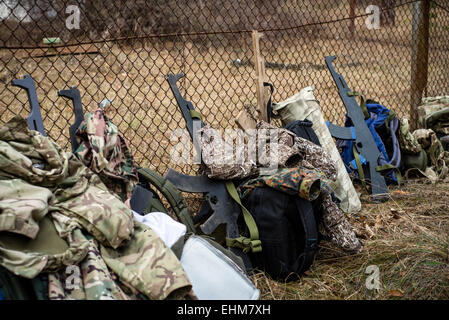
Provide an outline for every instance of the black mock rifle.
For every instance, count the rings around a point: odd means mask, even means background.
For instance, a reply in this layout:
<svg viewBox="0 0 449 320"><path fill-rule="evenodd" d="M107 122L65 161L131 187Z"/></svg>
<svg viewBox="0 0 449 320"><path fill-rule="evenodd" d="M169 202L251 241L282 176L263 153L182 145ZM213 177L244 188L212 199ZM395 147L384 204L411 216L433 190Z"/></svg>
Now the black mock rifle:
<svg viewBox="0 0 449 320"><path fill-rule="evenodd" d="M150 179L153 187L160 191L163 188L170 190L169 194L170 198L168 201L173 208L175 202L180 209L175 211L179 221L186 225L188 232L195 232L195 227L186 207L182 202L181 195L167 180L160 176L155 172L150 171L145 168L138 168L139 177L141 177L141 170L146 173L144 180ZM15 79L11 81L13 85L18 86L27 90L28 98L31 108L30 114L27 119L28 126L32 130L39 131L42 135L46 135L44 124L42 120L40 107L38 100L33 78L29 75L25 75L24 79ZM76 151L79 145L76 139L76 131L84 119L84 113L80 93L75 85L73 88L58 91L58 95L72 100L75 117L74 122L69 129L70 141L71 139L72 152ZM154 195L154 191L143 186L137 185L132 195L130 203L132 209L140 214L142 214L152 202ZM165 211L164 207L157 210L160 211ZM152 177L151 179L148 174Z"/></svg>
<svg viewBox="0 0 449 320"><path fill-rule="evenodd" d="M342 75L337 73L331 62L337 58L334 56L326 56L325 60L328 68L338 89L339 95L347 111L347 115L352 121L353 127L340 127L328 122L328 128L331 134L335 138L345 140L354 140L354 147L358 153L366 159L370 175L371 188L371 192L374 200L386 200L387 196L389 192L384 178L379 171L376 170L381 153L378 148L365 121L365 115L361 108L357 102L354 95L349 88ZM358 160L359 172L364 172Z"/></svg>
<svg viewBox="0 0 449 320"><path fill-rule="evenodd" d="M12 85L26 89L30 106L30 113L27 118L27 122L30 129L40 132L42 135L46 136L46 134L37 95L34 80L30 75L26 75L23 79L15 79L11 81ZM75 137L75 131L84 119L83 114L83 109L81 103L80 93L76 86L68 90L60 90L58 93L59 96L63 96L69 98L73 101L75 117L75 121L69 129L71 141L72 150L75 151L77 144Z"/></svg>
<svg viewBox="0 0 449 320"><path fill-rule="evenodd" d="M40 132L41 134L45 136L45 131L41 114L40 106L38 100L33 78L30 75L26 75L23 79L16 79L12 80L12 85L20 87L26 89L31 109L29 116L27 118L27 122L30 129Z"/></svg>
<svg viewBox="0 0 449 320"><path fill-rule="evenodd" d="M251 222L247 221L249 213L243 211L247 210L242 206L235 189L230 186L233 182L211 179L205 175L193 176L182 174L170 168L164 178L168 180L178 189L185 192L196 193L203 193L205 196L205 201L202 206L199 213L194 217L195 224L208 216L207 220L199 226L202 232L209 235L216 230L219 225L226 224L226 230L227 244L233 252L242 257L243 261L249 270L251 267L248 258L241 253L249 250L256 252L260 251L260 243L255 225L251 228ZM191 102L183 98L177 85L177 81L185 75L182 74L169 74L167 80L185 120L187 129L194 143L197 154L201 156L201 151L196 141L196 134L195 129L197 130L204 126L200 113L195 110ZM241 237L239 232L237 220L242 210L244 218L249 228L251 236L248 238Z"/></svg>
<svg viewBox="0 0 449 320"><path fill-rule="evenodd" d="M81 100L80 93L77 87L73 86L72 88L58 91L58 95L72 100L74 113L75 115L75 120L73 124L69 128L69 133L71 141L72 152L75 152L79 145L76 139L76 131L84 119L84 115Z"/></svg>

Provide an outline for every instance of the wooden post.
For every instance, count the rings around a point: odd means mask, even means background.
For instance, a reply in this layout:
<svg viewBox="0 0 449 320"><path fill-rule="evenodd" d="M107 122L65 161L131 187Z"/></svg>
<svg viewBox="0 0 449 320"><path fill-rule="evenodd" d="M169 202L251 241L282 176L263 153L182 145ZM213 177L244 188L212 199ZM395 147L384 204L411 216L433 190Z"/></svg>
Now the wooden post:
<svg viewBox="0 0 449 320"><path fill-rule="evenodd" d="M351 20L350 18L350 22L349 29L352 36L354 35L355 25L355 0L349 0L350 8L350 13L349 13Z"/></svg>
<svg viewBox="0 0 449 320"><path fill-rule="evenodd" d="M412 36L411 69L411 94L410 117L410 122L411 130L417 129L418 124L417 121L418 120L417 107L421 104L423 92L426 90L428 77L428 62L429 40L429 29L430 7L430 0L423 0L418 2L414 3L413 7Z"/></svg>
<svg viewBox="0 0 449 320"><path fill-rule="evenodd" d="M242 110L237 116L235 121L239 128L243 130L255 129L256 127L256 122L246 110Z"/></svg>
<svg viewBox="0 0 449 320"><path fill-rule="evenodd" d="M252 38L254 59L255 71L255 76L257 100L259 114L258 117L261 120L268 121L267 112L267 107L268 97L263 86L263 82L267 81L265 70L265 63L260 53L260 43L259 41L263 34L255 30L252 33Z"/></svg>

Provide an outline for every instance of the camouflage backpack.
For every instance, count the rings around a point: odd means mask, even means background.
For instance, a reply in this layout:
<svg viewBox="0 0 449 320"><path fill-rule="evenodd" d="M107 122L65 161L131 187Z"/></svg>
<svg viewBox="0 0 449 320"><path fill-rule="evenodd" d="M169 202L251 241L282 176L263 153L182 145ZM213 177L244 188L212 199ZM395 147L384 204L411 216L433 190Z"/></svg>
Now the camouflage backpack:
<svg viewBox="0 0 449 320"><path fill-rule="evenodd" d="M430 97L422 99L422 104L418 108L418 127L425 129L432 129L437 135L439 139L442 136L449 135L449 96L440 96L438 97Z"/></svg>

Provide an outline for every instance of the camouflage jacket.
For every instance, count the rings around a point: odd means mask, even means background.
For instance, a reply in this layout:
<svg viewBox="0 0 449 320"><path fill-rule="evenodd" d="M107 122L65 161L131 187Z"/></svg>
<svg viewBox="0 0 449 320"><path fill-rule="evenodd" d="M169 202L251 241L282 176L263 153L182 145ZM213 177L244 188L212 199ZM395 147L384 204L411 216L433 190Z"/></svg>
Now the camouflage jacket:
<svg viewBox="0 0 449 320"><path fill-rule="evenodd" d="M295 194L307 200L312 201L318 199L323 220L323 226L332 243L345 250L351 252L359 252L362 248L361 244L349 222L332 199L332 190L330 186L330 182L321 172L299 167L294 168L281 169L273 175L267 176L261 176L243 183L238 187L239 195L243 198L247 197L254 188L267 186L291 194Z"/></svg>
<svg viewBox="0 0 449 320"><path fill-rule="evenodd" d="M26 121L20 117L16 117L0 128L0 235L19 233L21 237L25 236L34 241L28 241L32 250L21 251L16 248L23 243L18 236L0 239L0 265L20 276L31 278L42 272L62 272L69 266L77 265L85 260L94 242L100 252L105 264L88 270L98 269L107 274L111 270L115 273L121 282L152 299L164 299L172 294L191 290L191 285L179 261L174 254L152 230L134 220L131 210L105 187L97 175L84 165L71 153L65 152L49 138L29 129ZM66 244L66 250L54 252L42 246L40 251L36 249L40 241L48 236L38 234L44 218L49 216L58 235ZM110 290L102 279L101 290ZM87 240L86 232L92 236L92 240ZM88 283L89 274L82 273Z"/></svg>
<svg viewBox="0 0 449 320"><path fill-rule="evenodd" d="M227 180L244 178L260 175L262 169L270 169L274 172L279 168L287 168L300 166L309 169L317 169L322 171L328 179L335 180L337 176L336 164L323 148L307 140L297 136L289 130L278 128L263 121L258 121L255 130L248 130L235 145L224 139L214 129L207 125L198 131L198 140L201 148L202 158L206 166L205 173L211 178ZM243 143L246 138L247 142Z"/></svg>
<svg viewBox="0 0 449 320"><path fill-rule="evenodd" d="M118 129L106 116L103 109L99 108L95 112L87 113L83 122L81 123L76 132L76 138L79 145L75 153L82 162L93 171L98 174L103 183L107 186L109 190L117 194L124 201L130 198L135 187L138 182L137 170L131 153L124 139L119 133Z"/></svg>

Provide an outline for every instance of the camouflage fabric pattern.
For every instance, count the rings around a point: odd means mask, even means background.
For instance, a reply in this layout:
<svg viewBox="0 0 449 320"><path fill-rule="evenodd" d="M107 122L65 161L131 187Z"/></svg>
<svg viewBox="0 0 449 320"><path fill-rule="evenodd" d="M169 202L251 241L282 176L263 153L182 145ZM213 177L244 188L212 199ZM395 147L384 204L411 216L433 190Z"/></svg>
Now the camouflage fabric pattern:
<svg viewBox="0 0 449 320"><path fill-rule="evenodd" d="M108 118L105 114L103 109L100 108L95 111L85 115L85 118L76 131L76 138L79 145L75 153L82 162L93 171L98 174L103 182L109 190L119 195L122 201L124 201L130 198L134 189L138 182L138 178L137 169L134 160L125 140L119 133L118 129Z"/></svg>
<svg viewBox="0 0 449 320"><path fill-rule="evenodd" d="M38 222L48 213L48 203L52 197L52 193L48 189L31 185L19 179L12 179L10 180L0 180L0 232L6 231L23 235L34 240L39 230Z"/></svg>
<svg viewBox="0 0 449 320"><path fill-rule="evenodd" d="M73 154L65 152L49 138L28 129L27 123L22 117L16 117L0 128L0 188L7 189L15 182L14 191L4 193L8 198L1 196L2 206L7 214L4 229L9 228L11 214L17 214L19 218L29 219L25 224L36 227L39 219L46 214L50 214L58 234L70 245L66 252L54 255L37 252L22 252L0 247L0 264L14 273L31 279L41 272L56 272L70 265L77 265L87 256L90 243L81 233L88 231L98 243L102 257L108 268L114 271L122 282L128 283L136 290L154 299L164 299L181 291L189 291L192 287L179 261L158 236L150 229L134 220L131 210L119 199L108 191L96 174L82 164ZM10 201L16 198L15 193L23 193L18 201ZM23 232L24 228L19 223L15 230ZM30 198L35 200L27 202L28 208L22 204ZM36 230L31 230L28 234L32 236ZM36 189L40 187L49 190ZM51 191L50 197L47 190Z"/></svg>
<svg viewBox="0 0 449 320"><path fill-rule="evenodd" d="M276 127L263 121L259 121L256 125L256 129L274 130L279 131L278 137L278 141L274 141L279 144L279 153L281 157L284 152L290 157L284 157L281 163L285 167L294 167L299 166L311 169L317 169L322 171L329 180L335 181L337 177L337 168L335 163L327 152L321 147L313 143L306 139L297 136L292 132L288 130ZM293 155L297 155L300 157L293 158Z"/></svg>
<svg viewBox="0 0 449 320"><path fill-rule="evenodd" d="M323 221L323 226L332 243L336 246L348 252L357 253L362 252L362 245L350 223L345 216L340 210L330 194L322 193L321 198L321 206Z"/></svg>
<svg viewBox="0 0 449 320"><path fill-rule="evenodd" d="M321 172L302 168L290 168L288 169L280 169L276 174L269 176L262 176L248 181L239 186L238 190L242 198L247 197L254 188L267 186L290 194L296 194L305 199L311 201L317 199L320 201L320 207L323 219L323 226L329 236L332 243L346 251L351 252L361 252L362 246L353 229L349 222L339 208L336 203L332 201L332 190L330 186L330 182Z"/></svg>
<svg viewBox="0 0 449 320"><path fill-rule="evenodd" d="M331 180L336 180L337 172L335 163L324 149L303 138L297 136L288 130L275 127L263 121L258 121L255 130L247 130L245 138L247 143L238 143L231 145L218 134L214 129L207 125L198 130L198 139L201 149L203 161L207 167L205 173L211 178L226 180L239 179L256 176L260 174L262 168L289 168L299 166L311 169L319 169Z"/></svg>
<svg viewBox="0 0 449 320"><path fill-rule="evenodd" d="M448 175L449 171L448 167L449 163L449 152L445 151L441 143L436 134L433 130L429 129L418 129L413 132L413 136L416 140L426 152L428 157L428 165L434 173L433 175L439 179L445 179Z"/></svg>
<svg viewBox="0 0 449 320"><path fill-rule="evenodd" d="M189 281L178 259L170 248L168 248L155 232L140 222L135 221L135 230L132 241L127 245L114 250L105 246L101 246L101 255L110 269L119 276L121 282L125 283L143 293L149 298L158 300L168 298L173 295L178 296L184 296L192 289Z"/></svg>
<svg viewBox="0 0 449 320"><path fill-rule="evenodd" d="M52 192L52 199L49 203L52 211L61 211L71 217L78 219L81 226L90 232L102 242L115 248L131 238L133 227L133 216L131 212L119 199L112 195L98 177L86 167L71 153L65 152L49 138L42 136L38 131L30 131L25 120L21 118L14 118L0 129L0 179L11 179L11 177L18 177L33 185L46 188Z"/></svg>
<svg viewBox="0 0 449 320"><path fill-rule="evenodd" d="M417 154L421 152L422 148L418 141L416 139L412 134L410 131L409 120L406 118L402 118L400 121L400 126L398 132L398 138L400 146L401 152L407 153L410 154Z"/></svg>
<svg viewBox="0 0 449 320"><path fill-rule="evenodd" d="M309 201L316 200L322 191L328 193L332 192L328 180L323 174L318 171L299 167L294 168L289 168L279 169L275 174L268 176L260 176L254 179L248 181L239 186L238 190L241 198L246 198L254 188L268 186L287 193L289 194L296 195Z"/></svg>
<svg viewBox="0 0 449 320"><path fill-rule="evenodd" d="M49 300L135 300L139 298L138 292L129 292L127 295L122 289L116 275L108 270L107 266L101 256L95 241L92 238L89 242L89 247L85 258L79 265L72 265L58 272L49 274Z"/></svg>
<svg viewBox="0 0 449 320"><path fill-rule="evenodd" d="M436 97L428 97L422 99L422 104L417 108L418 112L418 124L419 128L432 129L434 132L449 135L449 96L440 96ZM437 114L438 112L438 116L434 116Z"/></svg>
<svg viewBox="0 0 449 320"><path fill-rule="evenodd" d="M1 265L15 274L30 279L35 277L42 272L54 272L67 265L75 265L82 261L87 253L88 245L87 241L73 241L81 234L81 230L77 228L78 224L72 220L67 226L63 233L60 233L61 238L65 239L69 246L65 252L57 253L40 252L38 251L31 252L19 251L12 248L4 247L0 247L0 265ZM38 227L38 222L41 217L31 215L32 223ZM2 198L2 203L5 199L12 204L9 209L15 209L16 203L8 201L11 198ZM30 185L25 184L21 186L25 192ZM30 202L29 207L32 212L33 210ZM40 199L44 202L45 198ZM0 180L3 185L4 181ZM8 197L12 195L10 193ZM45 195L45 193L40 194Z"/></svg>
<svg viewBox="0 0 449 320"><path fill-rule="evenodd" d="M206 125L197 131L197 140L199 143L201 150L201 157L204 164L203 168L206 175L211 178L226 180L231 180L256 175L258 174L257 163L253 160L245 157L246 149L243 143L236 143L234 146L221 137L220 133L209 125Z"/></svg>

